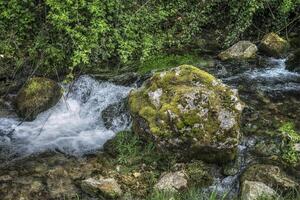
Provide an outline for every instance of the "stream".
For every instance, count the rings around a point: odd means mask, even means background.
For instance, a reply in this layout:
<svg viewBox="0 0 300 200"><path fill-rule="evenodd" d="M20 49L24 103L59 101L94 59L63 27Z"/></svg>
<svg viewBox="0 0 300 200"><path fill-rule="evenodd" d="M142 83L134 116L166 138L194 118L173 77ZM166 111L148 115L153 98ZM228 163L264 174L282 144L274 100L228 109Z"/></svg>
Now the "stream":
<svg viewBox="0 0 300 200"><path fill-rule="evenodd" d="M72 157L71 162L77 162L76 159L84 159L84 155L93 153L102 148L103 144L114 136L116 132L130 128L130 119L126 119L122 118L118 115L114 116L114 130L105 128L101 114L108 106L121 101L128 95L132 87L118 86L112 83L98 81L88 76L82 76L70 87L64 84L65 94L58 104L49 110L40 114L33 122L22 122L13 114L0 117L0 160L2 165L34 155L48 151L57 151ZM219 171L217 173L214 185L209 188L212 191L224 192L229 191L236 193L238 190L238 179L244 168L255 159L249 152L259 137L251 136L251 130L263 132L274 128L274 123L285 121L293 120L299 123L300 107L300 74L294 73L285 69L285 59L265 58L262 65L256 63L244 66L237 64L220 63L216 61L217 67L207 70L227 84L238 89L242 100L246 103L245 118L242 122L242 130L245 136L239 146L238 173L232 176L223 176Z"/></svg>

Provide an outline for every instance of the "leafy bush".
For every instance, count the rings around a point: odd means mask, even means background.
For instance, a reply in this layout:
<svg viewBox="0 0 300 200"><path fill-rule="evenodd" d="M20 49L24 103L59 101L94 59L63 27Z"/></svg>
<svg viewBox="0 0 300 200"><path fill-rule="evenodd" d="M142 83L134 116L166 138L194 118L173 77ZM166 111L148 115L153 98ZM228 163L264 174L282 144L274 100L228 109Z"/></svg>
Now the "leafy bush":
<svg viewBox="0 0 300 200"><path fill-rule="evenodd" d="M0 52L6 59L3 65L11 65L17 69L21 68L33 73L37 72L54 74L58 71L64 73L74 71L74 68L82 70L86 68L93 68L130 65L141 62L165 50L183 49L196 44L199 38L220 29L215 39L221 42L225 41L224 45L228 45L237 40L251 27L260 27L264 29L282 30L294 19L299 9L300 0L218 0L202 1L194 0L188 1L178 0L174 1L128 0L111 0L107 1L97 0L69 0L65 1L55 0L22 0L0 1Z"/></svg>

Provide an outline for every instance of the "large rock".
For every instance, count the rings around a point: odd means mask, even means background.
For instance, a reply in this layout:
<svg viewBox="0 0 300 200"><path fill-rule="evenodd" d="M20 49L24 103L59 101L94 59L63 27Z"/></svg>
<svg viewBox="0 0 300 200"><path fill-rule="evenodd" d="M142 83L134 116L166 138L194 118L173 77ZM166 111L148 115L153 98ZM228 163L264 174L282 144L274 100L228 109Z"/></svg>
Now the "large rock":
<svg viewBox="0 0 300 200"><path fill-rule="evenodd" d="M192 66L184 65L164 72L154 74L150 80L146 81L141 88L131 92L129 96L129 105L133 120L133 128L134 132L147 139L154 140L158 147L166 147L170 150L179 152L194 157L213 162L226 162L235 158L237 147L240 137L240 131L239 126L240 116L243 109L243 104L239 99L236 92L208 73Z"/></svg>
<svg viewBox="0 0 300 200"><path fill-rule="evenodd" d="M260 47L262 51L263 51L268 55L274 57L282 57L287 51L289 47L289 45L287 41L276 34L272 32L267 34L263 37L263 38L260 43Z"/></svg>
<svg viewBox="0 0 300 200"><path fill-rule="evenodd" d="M241 178L241 182L243 183L246 181L254 181L261 182L272 188L277 189L281 192L285 193L286 192L290 192L299 190L299 183L296 182L298 181L293 180L293 178L288 176L280 167L272 165L262 164L256 164L251 166L244 172L244 173Z"/></svg>
<svg viewBox="0 0 300 200"><path fill-rule="evenodd" d="M81 186L82 190L91 195L96 196L100 195L104 197L104 198L115 199L121 196L122 195L122 191L119 185L115 179L111 178L105 178L101 177L99 178L89 178L85 180L82 181Z"/></svg>
<svg viewBox="0 0 300 200"><path fill-rule="evenodd" d="M53 106L58 102L62 95L62 89L55 81L45 78L35 77L28 80L27 82L18 93L16 99L16 107L18 115L26 120L34 120L38 114L48 109Z"/></svg>
<svg viewBox="0 0 300 200"><path fill-rule="evenodd" d="M263 183L259 182L251 181L245 181L244 183L243 181L241 192L241 200L258 200L263 198L264 199L276 199L278 196L274 190Z"/></svg>
<svg viewBox="0 0 300 200"><path fill-rule="evenodd" d="M154 188L158 190L173 191L179 191L187 188L188 184L185 174L182 172L171 172L162 176Z"/></svg>
<svg viewBox="0 0 300 200"><path fill-rule="evenodd" d="M256 55L257 50L258 50L255 44L254 44L249 41L239 41L239 42L233 45L233 46L226 50L220 53L218 56L221 60L239 59L247 59L255 57Z"/></svg>

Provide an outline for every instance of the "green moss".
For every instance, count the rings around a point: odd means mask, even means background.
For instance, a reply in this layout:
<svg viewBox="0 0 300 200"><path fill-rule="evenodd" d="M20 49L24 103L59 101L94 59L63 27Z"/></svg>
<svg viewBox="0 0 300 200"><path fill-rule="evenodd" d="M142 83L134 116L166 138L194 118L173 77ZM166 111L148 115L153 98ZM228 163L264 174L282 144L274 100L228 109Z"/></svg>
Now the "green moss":
<svg viewBox="0 0 300 200"><path fill-rule="evenodd" d="M289 122L285 123L279 128L279 129L282 139L282 149L281 147L282 153L282 159L286 162L293 166L295 166L299 164L299 152L296 151L294 147L295 144L300 142L300 134L295 131L295 127L293 123Z"/></svg>
<svg viewBox="0 0 300 200"><path fill-rule="evenodd" d="M56 104L60 98L63 92L61 88L55 81L45 78L35 77L28 80L28 81L18 93L16 100L16 105L19 116L28 120L32 120L41 112L46 110Z"/></svg>
<svg viewBox="0 0 300 200"><path fill-rule="evenodd" d="M138 71L140 74L144 74L151 71L156 70L154 71L159 71L175 67L180 65L187 64L188 64L200 67L210 67L214 65L213 61L212 60L203 58L198 55L194 54L188 54L180 55L172 54L170 55L163 55L151 58L152 59L147 60L139 67Z"/></svg>
<svg viewBox="0 0 300 200"><path fill-rule="evenodd" d="M192 162L187 164L186 171L187 174L189 178L191 184L197 187L206 187L212 184L213 182L213 178L209 171L208 167L201 161L194 161Z"/></svg>

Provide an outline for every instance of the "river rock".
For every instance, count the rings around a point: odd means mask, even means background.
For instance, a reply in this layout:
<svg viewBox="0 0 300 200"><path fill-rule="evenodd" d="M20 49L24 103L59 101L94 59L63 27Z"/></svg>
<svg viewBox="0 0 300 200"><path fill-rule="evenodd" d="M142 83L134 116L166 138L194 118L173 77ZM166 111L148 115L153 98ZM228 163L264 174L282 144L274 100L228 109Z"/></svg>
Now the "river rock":
<svg viewBox="0 0 300 200"><path fill-rule="evenodd" d="M240 116L243 109L243 103L240 101L236 91L227 86L210 74L195 67L187 65L183 65L165 72L156 73L140 88L130 93L129 98L129 107L133 120L133 129L135 133L145 138L153 141L159 147L184 154L194 157L213 162L226 162L234 159L236 155L237 147L240 137L240 130L239 126Z"/></svg>
<svg viewBox="0 0 300 200"><path fill-rule="evenodd" d="M250 181L245 181L244 183L243 181L241 192L241 200L258 200L262 198L271 199L272 199L278 196L274 190L263 183L262 182Z"/></svg>
<svg viewBox="0 0 300 200"><path fill-rule="evenodd" d="M221 60L239 59L247 59L255 57L256 55L257 50L258 50L255 44L254 44L249 41L239 41L239 42L235 44L228 49L220 53L218 56Z"/></svg>
<svg viewBox="0 0 300 200"><path fill-rule="evenodd" d="M171 172L166 174L162 176L158 182L154 187L154 188L158 190L173 191L179 191L187 188L187 184L188 184L185 174L183 172L177 171L179 172Z"/></svg>
<svg viewBox="0 0 300 200"><path fill-rule="evenodd" d="M128 110L128 100L126 97L119 102L109 105L107 108L102 111L101 115L104 122L105 127L114 131L116 131L119 127L116 126L115 122L119 121L124 122L124 126L126 127L129 126L131 120L130 119L130 114Z"/></svg>
<svg viewBox="0 0 300 200"><path fill-rule="evenodd" d="M289 176L278 166L271 165L267 164L254 164L246 169L241 178L241 182L243 183L246 181L254 181L261 182L265 184L269 187L278 189L281 192L290 192L299 189L299 183L296 182L293 178Z"/></svg>
<svg viewBox="0 0 300 200"><path fill-rule="evenodd" d="M289 45L287 41L275 33L271 32L271 33L266 34L263 38L260 43L260 46L261 50L269 56L276 57L278 58L283 56L287 51L289 47Z"/></svg>
<svg viewBox="0 0 300 200"><path fill-rule="evenodd" d="M55 81L45 78L35 77L28 80L27 82L21 89L18 93L16 98L16 102L15 102L18 115L26 120L30 121L35 119L38 114L52 107L58 102L62 95L62 90L60 86Z"/></svg>
<svg viewBox="0 0 300 200"><path fill-rule="evenodd" d="M96 196L100 195L104 197L104 198L115 199L121 196L122 195L122 191L119 185L115 179L113 178L93 177L95 178L89 178L82 181L81 186L82 190L91 195Z"/></svg>
<svg viewBox="0 0 300 200"><path fill-rule="evenodd" d="M288 59L286 63L286 65L287 69L292 71L300 73L300 48L296 50Z"/></svg>

